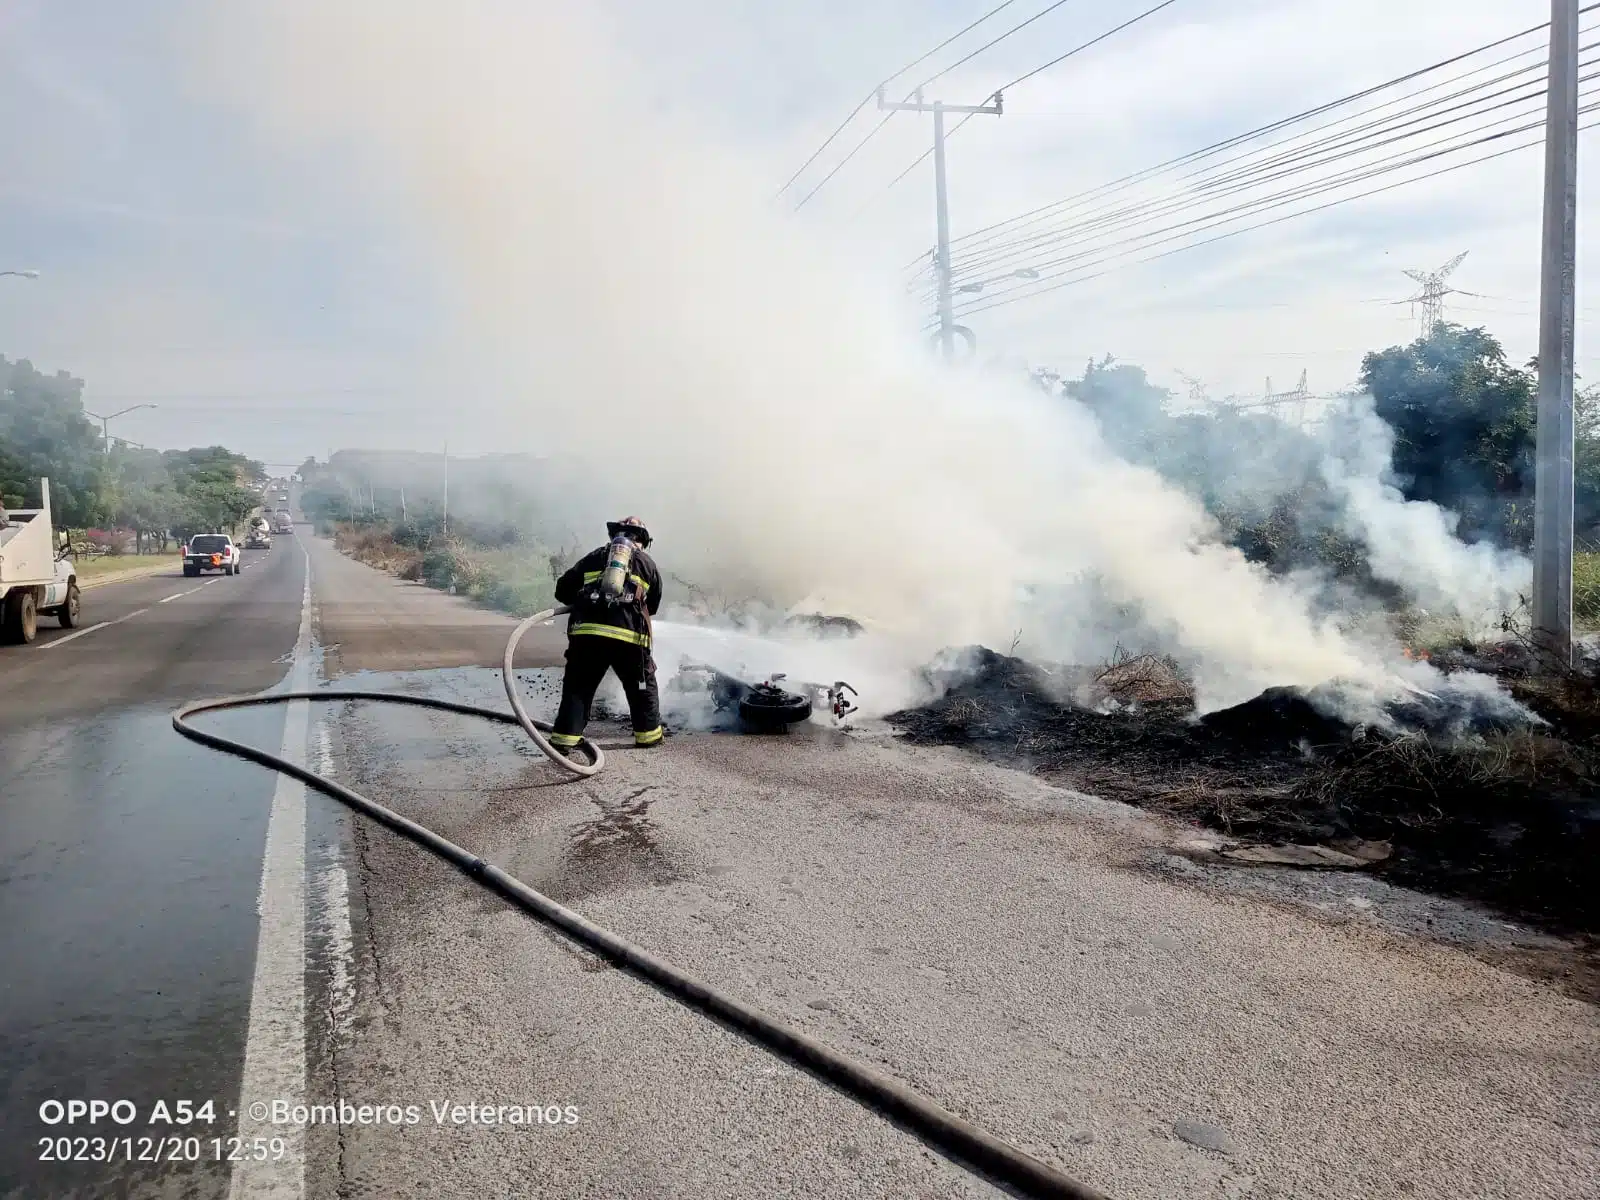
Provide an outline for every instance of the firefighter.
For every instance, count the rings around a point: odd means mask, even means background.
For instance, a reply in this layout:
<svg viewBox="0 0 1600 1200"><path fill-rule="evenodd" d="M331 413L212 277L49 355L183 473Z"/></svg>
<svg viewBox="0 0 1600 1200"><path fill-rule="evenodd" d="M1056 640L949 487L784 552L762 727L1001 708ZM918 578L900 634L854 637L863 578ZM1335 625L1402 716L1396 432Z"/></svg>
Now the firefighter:
<svg viewBox="0 0 1600 1200"><path fill-rule="evenodd" d="M629 707L637 747L659 746L664 736L651 642L652 618L661 603L661 575L646 550L652 540L641 518L631 516L606 524L611 541L586 555L562 575L554 588L557 602L571 607L562 697L550 742L570 754L580 741L589 720L593 698L608 669L614 670L623 686Z"/></svg>

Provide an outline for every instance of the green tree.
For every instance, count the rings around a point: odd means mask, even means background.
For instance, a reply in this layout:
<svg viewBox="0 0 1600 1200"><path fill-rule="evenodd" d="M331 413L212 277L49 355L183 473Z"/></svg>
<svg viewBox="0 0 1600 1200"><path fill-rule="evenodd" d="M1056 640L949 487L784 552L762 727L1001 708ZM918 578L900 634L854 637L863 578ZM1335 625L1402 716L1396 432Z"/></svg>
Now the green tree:
<svg viewBox="0 0 1600 1200"><path fill-rule="evenodd" d="M1363 359L1361 381L1374 400L1376 413L1395 431L1394 469L1406 498L1430 501L1462 514L1461 533L1468 537L1496 536L1504 540L1523 529L1518 515L1532 493L1536 385L1532 372L1510 365L1499 342L1485 330L1445 324L1430 336L1406 346L1371 352Z"/></svg>
<svg viewBox="0 0 1600 1200"><path fill-rule="evenodd" d="M1117 363L1109 353L1099 362L1089 361L1081 379L1062 381L1061 393L1083 405L1094 414L1108 443L1121 455L1135 461L1148 464L1158 457L1167 441L1169 391L1150 382L1143 368L1132 364ZM1041 378L1047 380L1052 377L1045 372Z"/></svg>
<svg viewBox="0 0 1600 1200"><path fill-rule="evenodd" d="M51 377L38 372L28 360L9 361L0 355L0 490L19 508L39 502L38 480L46 476L51 482L53 510L58 524L82 526L96 523L105 516L106 463L99 429L84 415L82 401L83 381L61 370Z"/></svg>

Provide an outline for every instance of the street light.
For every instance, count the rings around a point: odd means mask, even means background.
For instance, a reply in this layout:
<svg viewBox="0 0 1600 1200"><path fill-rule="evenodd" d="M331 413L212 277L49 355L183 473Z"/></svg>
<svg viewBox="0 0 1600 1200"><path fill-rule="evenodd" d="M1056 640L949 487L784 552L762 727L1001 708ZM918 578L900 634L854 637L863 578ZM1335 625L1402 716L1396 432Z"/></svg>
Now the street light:
<svg viewBox="0 0 1600 1200"><path fill-rule="evenodd" d="M102 421L104 440L104 452L109 454L109 436L108 425L110 420L140 409L153 409L159 406L152 403L140 403L106 416L102 416L85 409L85 415Z"/></svg>
<svg viewBox="0 0 1600 1200"><path fill-rule="evenodd" d="M35 269L27 269L23 270L8 270L0 271L0 276L17 276L30 279L36 279L40 276L40 272Z"/></svg>

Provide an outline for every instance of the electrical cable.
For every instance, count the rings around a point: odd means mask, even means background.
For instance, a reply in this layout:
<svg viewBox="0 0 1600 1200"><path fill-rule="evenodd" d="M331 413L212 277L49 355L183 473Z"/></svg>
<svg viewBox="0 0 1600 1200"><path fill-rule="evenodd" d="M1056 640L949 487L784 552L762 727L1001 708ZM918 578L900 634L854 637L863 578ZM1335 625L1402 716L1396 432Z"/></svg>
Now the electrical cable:
<svg viewBox="0 0 1600 1200"><path fill-rule="evenodd" d="M1388 143L1374 135L1395 132L1450 113L1483 105L1488 101L1521 91L1508 105L1543 98L1544 79L1514 84L1497 92L1487 90L1495 85L1542 68L1545 64L1535 64L1380 118L1357 127L1307 142L1305 138L1366 114L1353 114L1225 161L1178 177L1172 182L1175 186L1197 180L1197 190L1208 191L1230 182L1247 180L1256 174L1277 178L1289 172L1267 175L1271 168L1293 163L1295 171L1308 169L1350 155L1338 153L1318 162L1311 152L1346 150L1356 154ZM1116 217L1170 201L1151 199L1115 207L1094 209L1057 228L1035 232L1015 240L975 246L953 260L953 269L1013 257L1021 248L1046 245L1062 236L1099 222L1106 213ZM1439 107L1477 91L1485 93L1451 107ZM1466 113L1458 120L1469 120L1485 113ZM1431 131L1423 127L1406 136L1416 136ZM1600 43L1588 43L1579 50L1595 49ZM1303 143L1292 150L1281 149L1296 142ZM1221 166L1230 170L1216 173Z"/></svg>
<svg viewBox="0 0 1600 1200"><path fill-rule="evenodd" d="M1142 265L1246 233L1325 210L1342 204L1380 194L1471 166L1477 165L1544 144L1543 137L1460 163L1451 164L1421 175L1399 181L1224 233L1192 244L1181 246L1132 262L1108 267L1084 276L1068 279L1013 297L970 307L955 315L968 315L1028 299L1065 287L1094 280L1129 266ZM1578 127L1583 131L1600 126L1600 122L1592 122ZM1600 108L1600 104L1590 104L1579 111L1587 112ZM1495 140L1510 134L1504 133L1483 140ZM1060 274L1069 275L1074 273L1069 271Z"/></svg>
<svg viewBox="0 0 1600 1200"><path fill-rule="evenodd" d="M794 211L797 211L804 206L851 161L855 158L857 154L869 144L882 130L892 118L895 114L895 110L891 110L884 115L877 124L872 127L866 135L855 145L851 149L809 192L796 203ZM1002 4L968 27L959 34L955 35L948 39L933 51L931 51L920 59L887 80L877 89L875 89L873 95L864 98L857 106L845 123L848 124L850 120L864 108L868 101L878 94L882 87L885 86L900 74L914 66L929 57L939 49L943 48L971 29L982 23L1008 5ZM949 70L954 69L954 66L969 60L977 54L990 47L1011 34L1035 20L1040 16L1045 15L1041 13L1004 34L960 60L952 66L930 77L907 93L902 102L906 102L910 100L924 87L929 83L939 78ZM1063 3L1067 2L1067 0L1055 0L1050 9L1044 10L1047 12ZM783 190L787 190L789 184L786 184L784 189L781 189L778 195L781 196ZM795 178L798 178L799 171L797 172ZM840 131L835 131L835 136ZM807 165L813 160L808 160ZM801 172L805 169L803 165ZM789 183L792 184L793 178ZM840 130L844 127L842 124Z"/></svg>
<svg viewBox="0 0 1600 1200"><path fill-rule="evenodd" d="M1202 232L1237 219L1281 207L1287 204L1462 150L1541 127L1543 123L1542 117L1511 129L1459 142L1422 154L1356 169L1340 176L1303 185L1275 195L1256 199L1222 212L1207 214L1105 245L1037 264L1035 271L1071 263L1116 246L1155 239L1154 245L1188 235L1180 233L1165 237L1154 236L1199 225L1193 232ZM1001 296L1026 289L1038 280L1028 282L995 294ZM1125 255L1126 251L1112 258Z"/></svg>
<svg viewBox="0 0 1600 1200"><path fill-rule="evenodd" d="M1004 0L1000 4L892 75L885 78L860 101L840 124L796 171L774 195L774 199L780 198L806 170L873 99L881 89L953 43L1016 2L1018 0Z"/></svg>
<svg viewBox="0 0 1600 1200"><path fill-rule="evenodd" d="M1001 86L993 95L1009 90L1045 71L1063 62L1159 12L1177 2L1177 0L1161 0L1155 5L1109 30L1077 46L1063 54Z"/></svg>
<svg viewBox="0 0 1600 1200"><path fill-rule="evenodd" d="M1069 0L1054 0L1046 8L936 73L923 80L913 92L925 87L943 77L959 67L1069 2ZM1176 0L1166 0L1167 4Z"/></svg>
<svg viewBox="0 0 1600 1200"><path fill-rule="evenodd" d="M1371 140L1302 164L1282 166L1277 171L1250 178L1260 169L1254 166L1235 177L1222 176L1189 193L1153 199L1124 209L1112 211L1027 244L995 249L990 256L968 260L953 270L953 274L971 274L976 269L996 270L1001 264L1051 246L1080 243L1089 237L1111 233L1202 204L1311 171L1463 122L1476 121L1498 110L1522 107L1530 101L1542 101L1545 87L1541 82L1536 89L1486 110L1467 114L1404 134ZM1367 177L1371 169L1391 162L1401 167L1414 160L1402 160L1418 146L1387 159L1369 163L1351 172L1297 186L1321 191ZM1233 213L1291 195L1295 189L1254 199L1226 212ZM1465 131L1477 135L1526 113L1501 117ZM1035 271L1060 264L1064 259L1028 260L1028 266ZM1422 150L1444 145L1451 137L1424 144ZM1600 71L1579 76L1579 83L1595 79ZM1010 273L979 282L981 286L1007 278ZM1482 139L1463 141L1457 148L1470 148ZM1189 225L1219 214L1207 214L1184 223ZM1600 58L1580 64L1595 67Z"/></svg>
<svg viewBox="0 0 1600 1200"><path fill-rule="evenodd" d="M996 89L987 96L984 103L1015 86L1097 44L1169 6L1177 0L1162 0L1162 2L1115 27L1077 46L1047 63ZM890 182L878 195L891 189L930 157L933 152L931 146ZM968 113L946 133L946 141L962 128L974 114ZM1060 6L1056 4L1045 12Z"/></svg>
<svg viewBox="0 0 1600 1200"><path fill-rule="evenodd" d="M1112 188L1138 181L1149 176L1218 152L1432 73L1548 28L1546 21L1350 94L1208 145L1066 198L1048 203L1012 217L977 229L952 240L953 246ZM891 188L927 158L930 151L921 157L891 183ZM1596 0L1580 9L1580 14L1600 9L1600 0ZM905 265L909 269L921 263L925 255L920 254Z"/></svg>
<svg viewBox="0 0 1600 1200"><path fill-rule="evenodd" d="M514 712L401 693L323 690L281 692L195 701L172 714L173 728L185 738L290 776L422 846L485 887L604 958L638 976L688 1006L737 1031L915 1135L969 1171L1037 1200L1108 1200L1103 1194L937 1105L888 1074L840 1052L774 1016L686 972L564 906L441 835L366 796L278 754L197 727L190 721L201 714L303 701L394 703L520 725L553 760L570 771L577 767L535 731L548 731L548 725L530 720L516 695L512 661L518 639L531 624L559 615L560 609L538 613L518 625L506 648L503 676ZM592 768L574 773L591 776L604 765L598 746L583 742L595 759Z"/></svg>

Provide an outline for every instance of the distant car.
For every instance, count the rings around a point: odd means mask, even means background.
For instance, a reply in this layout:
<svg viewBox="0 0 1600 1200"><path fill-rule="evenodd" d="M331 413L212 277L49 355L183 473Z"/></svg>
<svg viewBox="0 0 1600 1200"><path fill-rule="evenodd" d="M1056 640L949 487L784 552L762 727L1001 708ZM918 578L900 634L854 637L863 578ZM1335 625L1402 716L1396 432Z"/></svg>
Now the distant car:
<svg viewBox="0 0 1600 1200"><path fill-rule="evenodd" d="M183 564L184 576L195 576L209 570L219 570L228 575L235 575L243 570L242 553L228 534L197 534L191 538L185 550Z"/></svg>

